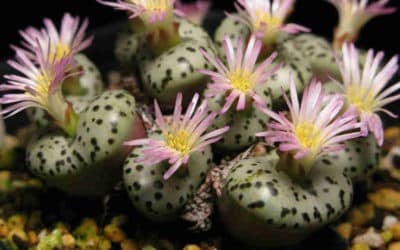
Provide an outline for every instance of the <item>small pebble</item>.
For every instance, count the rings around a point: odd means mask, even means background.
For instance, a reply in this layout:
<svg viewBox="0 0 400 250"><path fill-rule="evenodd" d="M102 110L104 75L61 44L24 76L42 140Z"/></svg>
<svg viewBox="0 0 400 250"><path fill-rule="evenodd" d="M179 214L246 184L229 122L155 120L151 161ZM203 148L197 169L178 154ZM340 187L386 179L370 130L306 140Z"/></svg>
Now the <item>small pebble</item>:
<svg viewBox="0 0 400 250"><path fill-rule="evenodd" d="M373 204L369 203L365 203L359 207L355 208L352 209L349 214L349 218L348 218L350 223L355 226L362 226L368 222L370 220L375 217L375 210Z"/></svg>
<svg viewBox="0 0 400 250"><path fill-rule="evenodd" d="M15 216L11 216L7 221L7 223L8 227L12 228L16 228L23 229L25 227L26 221L26 217L22 215L13 215Z"/></svg>
<svg viewBox="0 0 400 250"><path fill-rule="evenodd" d="M34 245L38 243L39 242L38 235L37 236L36 232L33 231L29 231L27 236L29 244L32 245Z"/></svg>
<svg viewBox="0 0 400 250"><path fill-rule="evenodd" d="M383 150L386 152L390 150L393 147L397 145L400 145L400 127L396 126L392 126L394 127L389 127L385 129L384 134L384 140L385 142L383 146Z"/></svg>
<svg viewBox="0 0 400 250"><path fill-rule="evenodd" d="M187 245L182 249L185 250L201 250L201 248L197 245L191 244L193 245Z"/></svg>
<svg viewBox="0 0 400 250"><path fill-rule="evenodd" d="M116 225L114 224L109 224L104 228L104 232L105 236L113 242L116 243L118 243L125 239L126 237L125 233Z"/></svg>
<svg viewBox="0 0 400 250"><path fill-rule="evenodd" d="M400 223L396 223L398 224L393 225L390 229L393 234L393 238L396 240L400 240Z"/></svg>
<svg viewBox="0 0 400 250"><path fill-rule="evenodd" d="M8 232L8 228L4 220L0 219L0 238L3 238L7 236Z"/></svg>
<svg viewBox="0 0 400 250"><path fill-rule="evenodd" d="M384 244L384 241L381 235L380 234L376 232L374 228L369 228L367 232L361 235L356 236L353 240L353 243L362 243L368 245L369 247L378 248Z"/></svg>
<svg viewBox="0 0 400 250"><path fill-rule="evenodd" d="M356 243L356 245L355 243L351 249L352 250L370 250L370 248L367 244L361 243Z"/></svg>
<svg viewBox="0 0 400 250"><path fill-rule="evenodd" d="M400 192L398 192L392 189L387 188L383 188L381 189L368 195L369 200L376 206L383 209L390 210L392 211L400 208Z"/></svg>
<svg viewBox="0 0 400 250"><path fill-rule="evenodd" d="M399 221L396 216L389 215L384 218L382 228L385 230L389 229L393 226L399 222Z"/></svg>
<svg viewBox="0 0 400 250"><path fill-rule="evenodd" d="M75 239L71 234L67 234L62 236L62 240L63 246L68 247L70 248L75 246Z"/></svg>
<svg viewBox="0 0 400 250"><path fill-rule="evenodd" d="M391 243L388 248L388 250L400 250L400 242L394 242L396 243Z"/></svg>
<svg viewBox="0 0 400 250"><path fill-rule="evenodd" d="M156 250L158 249L151 245L146 245L144 246L143 246L141 250Z"/></svg>
<svg viewBox="0 0 400 250"><path fill-rule="evenodd" d="M386 243L390 242L393 238L393 233L390 231L385 231L381 233L381 236L384 242L385 243Z"/></svg>
<svg viewBox="0 0 400 250"><path fill-rule="evenodd" d="M15 236L16 236L20 239L24 241L27 241L28 239L28 237L26 233L23 229L19 228L15 228L15 229L10 230L8 234L8 239L10 239L10 240Z"/></svg>
<svg viewBox="0 0 400 250"><path fill-rule="evenodd" d="M339 225L336 228L336 230L344 239L349 240L351 235L352 229L352 225L349 223L343 223Z"/></svg>

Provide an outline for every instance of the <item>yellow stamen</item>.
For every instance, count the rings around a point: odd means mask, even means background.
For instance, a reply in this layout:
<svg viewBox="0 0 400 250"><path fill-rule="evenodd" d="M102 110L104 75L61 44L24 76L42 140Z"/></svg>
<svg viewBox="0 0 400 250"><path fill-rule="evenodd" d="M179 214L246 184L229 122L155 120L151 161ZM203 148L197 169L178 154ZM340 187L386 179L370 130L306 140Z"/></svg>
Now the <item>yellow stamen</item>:
<svg viewBox="0 0 400 250"><path fill-rule="evenodd" d="M49 89L51 84L52 78L51 76L45 73L43 73L38 76L37 75L36 81L35 92L38 94L34 95L34 98L36 98L38 102L45 106L46 106L47 102L47 98L49 94ZM33 94L27 93L31 95Z"/></svg>
<svg viewBox="0 0 400 250"><path fill-rule="evenodd" d="M233 88L244 93L245 93L250 90L253 89L255 83L254 80L254 76L248 70L244 70L238 69L229 74L229 79Z"/></svg>
<svg viewBox="0 0 400 250"><path fill-rule="evenodd" d="M62 43L58 43L54 49L52 50L52 54L49 59L51 60L49 61L57 61L61 59L70 53L70 47L67 45Z"/></svg>
<svg viewBox="0 0 400 250"><path fill-rule="evenodd" d="M187 154L191 151L192 145L189 143L190 135L187 131L182 129L183 130L180 130L176 133L168 133L165 137L167 145L171 148L179 152L183 155Z"/></svg>
<svg viewBox="0 0 400 250"><path fill-rule="evenodd" d="M321 135L321 131L317 128L311 123L304 122L297 125L295 129L295 134L300 144L304 147L310 149L313 153L314 151L314 154L321 144L322 140Z"/></svg>
<svg viewBox="0 0 400 250"><path fill-rule="evenodd" d="M257 30L261 27L262 24L267 25L267 29L268 31L277 30L275 29L282 25L283 21L283 20L264 11L257 10L256 14L257 19L256 17L254 24L253 22L253 25L256 31Z"/></svg>
<svg viewBox="0 0 400 250"><path fill-rule="evenodd" d="M346 91L346 95L348 103L356 107L359 112L373 112L375 101L375 95L373 91L369 89L361 87L357 85L350 85L350 87L348 87Z"/></svg>
<svg viewBox="0 0 400 250"><path fill-rule="evenodd" d="M171 6L170 0L144 0L146 1L140 0L127 0L135 4L141 5L145 7L146 10L151 11L165 11L172 7Z"/></svg>

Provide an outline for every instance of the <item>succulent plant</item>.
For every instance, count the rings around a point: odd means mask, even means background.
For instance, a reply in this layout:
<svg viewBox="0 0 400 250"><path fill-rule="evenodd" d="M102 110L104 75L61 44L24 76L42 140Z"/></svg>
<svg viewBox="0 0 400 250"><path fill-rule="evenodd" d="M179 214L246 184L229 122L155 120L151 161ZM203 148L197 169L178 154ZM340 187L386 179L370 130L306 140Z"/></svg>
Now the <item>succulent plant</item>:
<svg viewBox="0 0 400 250"><path fill-rule="evenodd" d="M226 152L237 152L255 143L257 139L255 135L258 131L264 130L268 121L263 112L254 106L250 106L240 111L233 108L229 109L226 113L218 115L213 121L210 129L215 129L225 125L229 125L231 129L228 131L220 141L214 144L215 147ZM209 99L209 109L213 111L218 112L222 109L225 99L222 95ZM262 97L266 101L266 106L271 108L271 103L269 95Z"/></svg>
<svg viewBox="0 0 400 250"><path fill-rule="evenodd" d="M289 34L294 34L304 31L308 31L308 28L293 24L283 24L288 15L292 7L293 1L286 1L285 3L275 2L273 7L271 7L272 2L266 1L253 2L245 0L239 0L237 6L238 14L229 14L222 22L215 34L214 39L219 49L219 53L221 57L226 59L226 51L223 51L223 45L225 37L228 36L232 39L247 38L252 34L262 42L262 46L260 58L266 57L274 51L278 53L277 61L284 62L283 66L267 80L262 92L269 92L272 99L273 106L279 107L283 102L282 93L282 87L285 91L289 91L289 77L294 77L298 86L299 92L310 82L312 75L310 64L300 51L296 47ZM266 28L267 24L272 26Z"/></svg>
<svg viewBox="0 0 400 250"><path fill-rule="evenodd" d="M227 171L223 185L222 194L218 201L219 211L228 230L238 238L252 245L269 246L282 246L295 244L302 240L314 231L333 221L345 212L351 203L352 195L352 182L344 172L343 168L337 166L335 160L328 154L344 148L343 142L361 136L356 130L360 126L356 121L357 116L349 112L339 115L344 103L342 97L336 96L326 99L322 89L322 84L314 81L305 90L301 104L298 99L295 83L291 81L290 86L291 102L285 94L291 117L289 119L282 113L278 114L268 109L264 109L265 113L274 120L268 124L269 130L257 134L266 138L269 143L279 143L278 154L274 151L264 156L248 157L232 162Z"/></svg>
<svg viewBox="0 0 400 250"><path fill-rule="evenodd" d="M93 38L85 35L89 22L65 13L59 30L51 20L45 18L43 29L30 27L20 32L22 40L19 46L11 46L15 51L15 57L7 63L18 73L3 76L7 82L1 85L0 109L0 168L11 165L14 158L13 147L2 126L2 115L6 118L28 109L31 121L41 126L30 125L19 139L29 172L0 171L0 199L7 203L5 213L16 208L37 208L39 200L35 195L47 194L47 185L72 196L108 197L106 218L120 198L117 183L123 184L133 205L140 214L156 223L173 222L180 219L191 224L189 230L203 232L210 230L216 209L228 232L248 245L264 247L285 247L299 243L315 231L335 221L346 212L352 202L354 182L369 180L379 164L384 137L383 124L378 112L397 117L384 106L400 99L400 81L384 89L398 70L398 57L394 56L383 65L384 52L358 51L353 43L364 25L375 16L392 13L396 8L387 7L388 0L369 1L327 0L338 9L339 19L332 45L316 34L298 34L311 30L298 24L286 22L296 0L235 0L236 13L228 13L215 32L214 43L207 32L200 27L210 5L210 0L199 0L192 4L185 4L179 0L96 0L101 4L129 13L129 21L117 39L115 54L121 66L119 72L110 72L110 90L104 91L99 69L81 52L91 45ZM121 227L127 220L121 217L101 230L93 219L84 219L78 228L70 234L62 221L56 228L37 237L34 225L41 224L40 212L32 219L24 214L11 217L6 222L0 218L0 234L8 240L0 240L0 248L14 249L31 247L46 250L52 248L90 248L109 249L120 246L124 248L157 248L145 240L137 243L127 238ZM395 165L400 147L394 147L383 162L392 177L398 179L400 175ZM149 97L154 99L154 118L147 105ZM9 223L19 228L9 231Z"/></svg>
<svg viewBox="0 0 400 250"><path fill-rule="evenodd" d="M175 95L179 92L183 92L187 96L191 96L196 92L202 91L206 87L207 77L197 71L199 68L213 68L208 60L199 53L200 49L206 50L210 54L214 55L215 51L214 45L206 32L193 24L185 20L178 20L179 31L182 42L175 46L166 50L161 54L157 56L152 56L150 48L140 48L141 54L144 53L143 60L139 54L139 67L144 89L151 96L155 98L162 104L172 106ZM185 100L186 104L191 100Z"/></svg>
<svg viewBox="0 0 400 250"><path fill-rule="evenodd" d="M361 129L366 136L369 132L373 133L379 146L382 146L384 138L382 122L377 112L383 112L394 118L398 117L383 106L400 99L400 95L393 95L400 87L400 81L394 84L388 88L384 89L398 70L398 57L394 56L380 69L381 63L384 56L383 52L374 53L372 49L368 51L364 63L360 69L360 62L363 58L353 44L344 44L342 50L342 59L337 61L341 75L341 80L337 80L333 79L340 88L338 94L344 97L346 101L346 106L355 110L358 114L362 125Z"/></svg>
<svg viewBox="0 0 400 250"><path fill-rule="evenodd" d="M155 98L162 104L172 108L174 98L178 92L183 92L187 98L195 93L205 89L207 78L203 75L197 72L197 69L205 67L211 67L208 62L199 52L201 48L213 54L215 53L215 48L208 34L201 27L183 19L173 15L174 11L173 5L175 1L169 0L167 1L158 3L135 2L131 3L102 1L99 2L118 9L126 10L132 14L132 34L123 34L118 41L116 50L119 61L123 63L124 68L131 67L131 65L138 65L139 73L145 90L150 96ZM187 103L191 100L184 100ZM131 71L135 70L133 66ZM154 5L158 6L156 9Z"/></svg>
<svg viewBox="0 0 400 250"><path fill-rule="evenodd" d="M376 170L378 168L381 154L380 152L380 148L377 143L375 138L371 135L370 136L350 140L345 143L345 149L338 151L330 153L329 155L334 161L337 166L344 168L344 173L354 182L369 180L368 179Z"/></svg>
<svg viewBox="0 0 400 250"><path fill-rule="evenodd" d="M257 108L263 106L271 107L271 103L270 92L265 89L264 85L268 78L278 70L281 64L272 64L277 55L273 54L257 66L256 64L261 48L261 43L253 35L245 48L243 38L238 39L237 43L227 36L223 42L224 51L227 56L227 63L225 64L220 60L202 50L203 55L217 68L216 72L206 69L199 70L202 73L211 77L211 82L208 86L205 92L205 96L209 98L209 109L220 113L214 120L211 126L213 129L227 125L231 126L231 130L226 133L223 139L215 145L225 151L236 151L245 148L255 142L256 138L254 135L256 132L264 129L267 121L264 117L263 113Z"/></svg>
<svg viewBox="0 0 400 250"><path fill-rule="evenodd" d="M337 78L341 75L338 67L336 63L335 57L334 50L330 43L325 39L316 35L312 34L301 34L291 39L291 41L294 45L295 49L302 53L302 57L309 62L312 72L316 76L321 80L327 80L329 76Z"/></svg>
<svg viewBox="0 0 400 250"><path fill-rule="evenodd" d="M122 31L118 34L117 39L115 44L114 53L117 60L119 64L124 71L132 72L136 68L135 64L136 62L136 58L139 48L143 34L139 33L135 33L128 28Z"/></svg>
<svg viewBox="0 0 400 250"><path fill-rule="evenodd" d="M67 13L63 16L60 31L57 31L55 24L49 19L44 20L45 28L40 30L34 27L30 27L20 33L23 39L21 43L24 48L14 47L15 51L23 51L32 59L37 60L36 51L43 50L44 56L43 60L50 60L55 61L62 60L62 58L70 56L73 60L70 61L70 70L72 70L62 83L63 94L67 97L68 101L72 102L75 107L83 106L77 110L83 109L86 105L82 105L81 99L87 99L84 103L88 102L94 97L102 93L103 89L103 84L100 73L95 64L86 56L80 52L89 47L94 37L85 38L86 30L88 26L88 20L86 19L81 23L79 17L74 17ZM46 112L36 107L27 110L30 120L41 126L49 126L49 121Z"/></svg>
<svg viewBox="0 0 400 250"><path fill-rule="evenodd" d="M216 30L213 38L216 46L218 50L219 57L222 58L226 59L226 54L224 53L223 46L224 41L227 36L232 40L238 40L239 38L248 37L252 34L250 29L245 23L238 20L238 16L234 14L233 14L226 16L219 25Z"/></svg>
<svg viewBox="0 0 400 250"><path fill-rule="evenodd" d="M163 175L170 165L166 162L145 166L136 160L142 155L143 149L136 149L129 155L127 160L124 165L124 182L129 193L131 199L136 208L149 219L156 221L167 221L176 220L182 211L185 204L190 200L194 193L203 181L209 169L212 159L212 155L209 147L205 151L193 153L187 164L188 170L184 169L179 171L167 180L164 180Z"/></svg>
<svg viewBox="0 0 400 250"><path fill-rule="evenodd" d="M104 85L101 76L101 74L96 66L88 57L83 54L76 54L74 57L74 61L77 65L80 70L80 74L70 79L66 79L62 86L63 92L66 96L93 97L98 95L102 93L104 89Z"/></svg>
<svg viewBox="0 0 400 250"><path fill-rule="evenodd" d="M390 96L400 87L400 82L384 90L385 87L398 69L397 61L397 57L392 57L386 65L382 66L380 65L383 58L383 51L376 54L370 49L365 56L359 53L354 45L343 44L341 59L336 59L340 72L341 80L334 80L325 84L324 88L332 94L342 95L346 102L346 106L354 109L358 115L361 122L361 129L366 136L371 131L374 136L369 135L367 138L360 138L346 143L346 150L337 152L333 155L345 168L346 173L355 181L364 180L374 172L378 167L380 156L380 147L383 143L383 127L382 122L377 112L382 111L393 117L397 116L383 107L387 104L399 99L399 95Z"/></svg>
<svg viewBox="0 0 400 250"><path fill-rule="evenodd" d="M135 99L125 91L107 91L93 100L90 104L79 116L75 137L69 137L62 134L47 134L33 142L27 149L27 164L33 173L46 181L49 185L54 186L66 192L78 195L101 195L109 192L120 176L120 167L127 152L122 147L122 143L129 138L137 138L144 135L144 130L135 108Z"/></svg>
<svg viewBox="0 0 400 250"><path fill-rule="evenodd" d="M144 129L141 121L137 113L135 99L127 92L119 90L105 92L91 101L86 108L74 106L63 97L62 85L66 79L76 76L75 53L58 54L58 50L51 52L54 47L58 48L59 44L52 41L51 36L53 32L41 32L42 38L37 40L37 45L32 44L32 52L16 48L17 56L14 61L9 61L11 65L25 76L13 75L5 76L10 81L2 86L3 90L17 90L17 94L7 93L1 98L2 104L12 104L1 112L8 117L28 108L35 107L45 110L51 118L51 122L59 128L52 132L48 130L28 146L26 159L29 169L49 184L69 193L77 195L102 195L111 189L119 177L124 157L128 152L123 151L122 142L130 138L138 138L144 135Z"/></svg>
<svg viewBox="0 0 400 250"><path fill-rule="evenodd" d="M196 0L195 2L191 3L186 3L180 0L178 0L177 2L176 0L176 5L177 11L181 12L182 16L184 16L189 21L198 25L201 25L206 17L206 16L209 11L212 4L213 3L209 0Z"/></svg>
<svg viewBox="0 0 400 250"><path fill-rule="evenodd" d="M263 84L264 90L270 93L272 100L272 105L275 110L279 110L284 104L283 91L288 94L291 79L296 82L297 91L302 92L304 89L310 82L313 76L312 67L310 62L302 54L296 47L292 41L288 40L287 41L278 43L276 46L276 51L278 52L278 56L276 60L283 63L282 67L278 70Z"/></svg>
<svg viewBox="0 0 400 250"><path fill-rule="evenodd" d="M265 156L240 160L232 166L226 179L222 195L218 200L219 211L228 230L238 238L252 245L269 246L277 246L292 245L301 241L314 231L337 219L349 208L352 198L352 183L329 158L324 158L317 162L306 178L300 181L294 181L292 177L283 171L276 167L279 157L273 152Z"/></svg>
<svg viewBox="0 0 400 250"><path fill-rule="evenodd" d="M124 164L124 182L134 206L147 218L157 221L170 221L177 218L187 202L193 195L204 179L212 162L212 156L209 144L213 143L221 139L221 135L230 128L224 127L204 134L216 115L215 111L208 114L207 103L205 99L197 109L196 106L200 95L196 94L187 109L185 115L181 116L183 94L178 94L173 116L170 122L164 120L157 102L155 102L156 123L158 127L149 133L148 139L134 140L125 144L133 146L144 145L134 149Z"/></svg>
<svg viewBox="0 0 400 250"><path fill-rule="evenodd" d="M356 41L359 35L360 30L362 29L364 25L377 16L390 14L396 11L397 8L385 6L390 1L384 0L379 0L372 3L368 3L368 1L357 1L335 0L328 0L331 4L335 6L338 12L339 16L339 21L338 25L335 30L333 44L335 48L339 48L345 43L351 43Z"/></svg>
<svg viewBox="0 0 400 250"><path fill-rule="evenodd" d="M74 56L74 61L77 65L80 72L79 75L73 76L65 79L62 85L63 94L65 95L67 100L71 103L75 111L79 113L84 109L85 109L92 99L97 96L101 94L104 90L103 84L100 73L96 66L83 54L78 54ZM31 121L35 123L41 127L47 127L50 123L48 117L45 111L39 108L31 108L27 110L28 117Z"/></svg>

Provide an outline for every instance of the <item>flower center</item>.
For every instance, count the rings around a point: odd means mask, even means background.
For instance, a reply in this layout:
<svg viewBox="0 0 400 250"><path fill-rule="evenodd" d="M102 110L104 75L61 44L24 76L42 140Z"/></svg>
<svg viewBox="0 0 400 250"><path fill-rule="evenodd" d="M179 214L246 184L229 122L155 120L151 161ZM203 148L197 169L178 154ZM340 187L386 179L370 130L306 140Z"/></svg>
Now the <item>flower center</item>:
<svg viewBox="0 0 400 250"><path fill-rule="evenodd" d="M375 95L373 91L369 89L361 87L357 85L353 84L348 87L346 93L348 103L349 103L355 107L356 107L359 112L373 112L374 105L375 101Z"/></svg>
<svg viewBox="0 0 400 250"><path fill-rule="evenodd" d="M247 70L242 70L238 69L234 71L229 75L229 79L233 88L243 93L245 93L250 90L253 89L254 85L254 78L252 74Z"/></svg>
<svg viewBox="0 0 400 250"><path fill-rule="evenodd" d="M272 30L274 30L280 26L281 26L282 22L283 21L279 18L275 16L269 14L269 13L258 10L257 12L256 10L256 17L255 21L253 25L256 30L260 29L263 25L266 25L269 32Z"/></svg>
<svg viewBox="0 0 400 250"><path fill-rule="evenodd" d="M148 11L154 12L161 11L167 11L170 6L170 0L128 0L131 2L142 6Z"/></svg>
<svg viewBox="0 0 400 250"><path fill-rule="evenodd" d="M37 84L35 86L35 94L32 94L28 89L29 94L30 94L35 97L38 101L40 103L44 105L46 104L46 102L45 98L47 98L49 94L49 89L52 79L53 78L49 75L45 73L41 73L41 74L37 76L36 80Z"/></svg>
<svg viewBox="0 0 400 250"><path fill-rule="evenodd" d="M67 45L62 43L58 43L54 49L51 51L53 52L50 58L50 59L54 59L54 61L58 61L60 60L71 52L70 49L71 48ZM53 57L55 58L52 58Z"/></svg>
<svg viewBox="0 0 400 250"><path fill-rule="evenodd" d="M310 149L310 150L315 152L321 143L321 131L318 129L311 123L304 122L299 124L295 127L295 134L299 143L304 147Z"/></svg>
<svg viewBox="0 0 400 250"><path fill-rule="evenodd" d="M176 133L171 133L171 132L166 135L166 142L169 147L179 152L183 155L184 155L188 154L191 150L191 146L189 143L190 135L186 130L182 129L183 130L180 130Z"/></svg>

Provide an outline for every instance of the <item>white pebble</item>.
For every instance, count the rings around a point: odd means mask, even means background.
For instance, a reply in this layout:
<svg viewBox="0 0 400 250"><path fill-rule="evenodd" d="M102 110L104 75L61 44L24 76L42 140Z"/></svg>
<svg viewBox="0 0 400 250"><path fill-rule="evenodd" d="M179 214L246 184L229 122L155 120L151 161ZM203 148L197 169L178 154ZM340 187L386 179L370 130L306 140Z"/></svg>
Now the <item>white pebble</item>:
<svg viewBox="0 0 400 250"><path fill-rule="evenodd" d="M385 230L389 229L393 226L399 222L399 221L396 216L390 215L386 216L383 220L383 227L382 225L383 230Z"/></svg>
<svg viewBox="0 0 400 250"><path fill-rule="evenodd" d="M367 232L365 234L361 235L358 236L353 239L353 243L363 243L369 246L374 248L378 248L384 244L384 241L382 237L379 233L376 232L374 228L369 228Z"/></svg>

